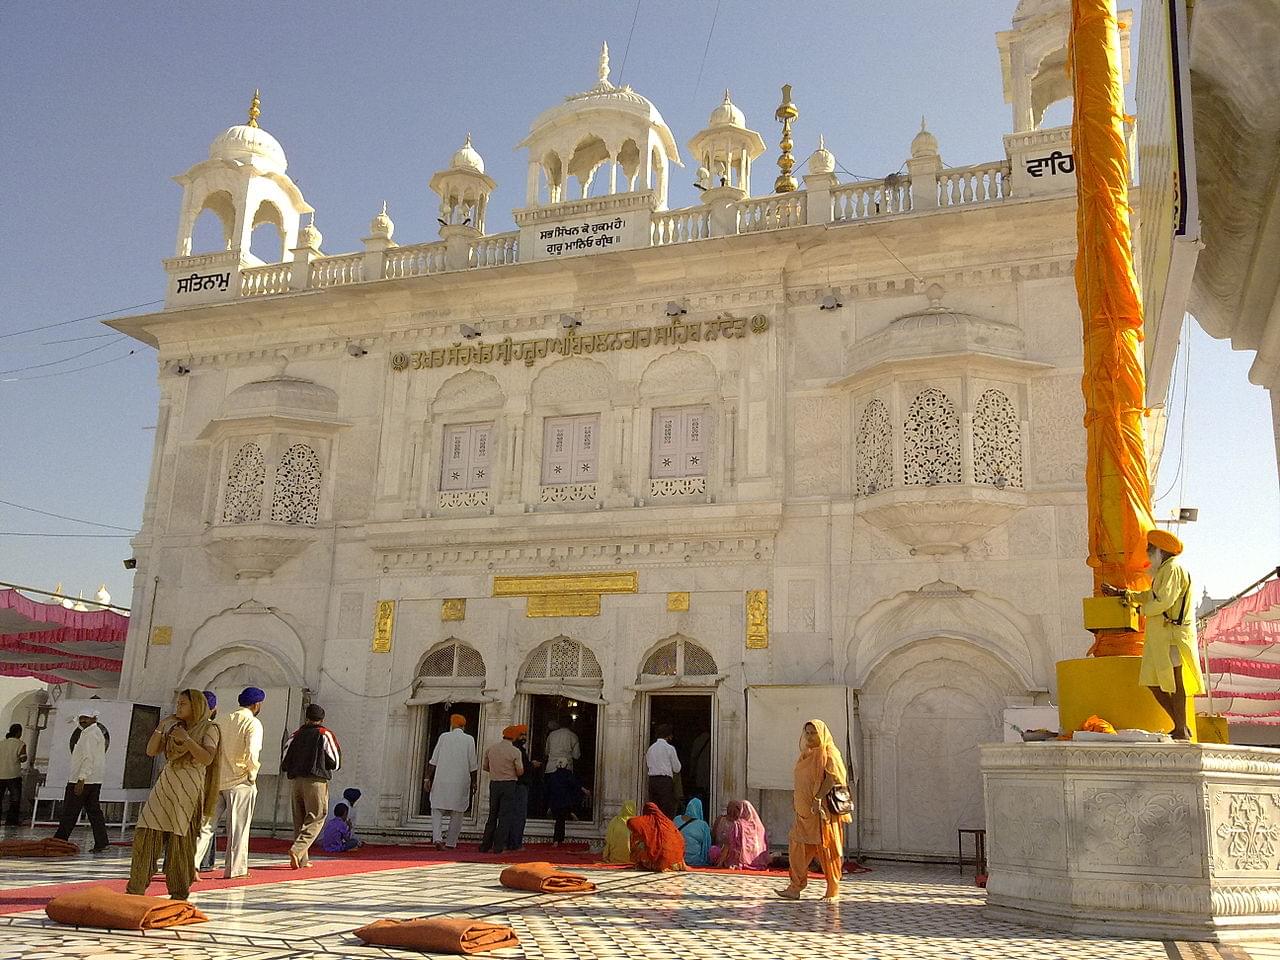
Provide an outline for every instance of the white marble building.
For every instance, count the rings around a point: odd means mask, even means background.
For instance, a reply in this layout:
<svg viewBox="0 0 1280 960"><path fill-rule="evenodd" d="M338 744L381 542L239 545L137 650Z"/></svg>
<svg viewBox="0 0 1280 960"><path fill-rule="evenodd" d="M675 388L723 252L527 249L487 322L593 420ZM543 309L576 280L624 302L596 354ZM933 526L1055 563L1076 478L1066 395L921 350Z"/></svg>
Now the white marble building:
<svg viewBox="0 0 1280 960"><path fill-rule="evenodd" d="M486 209L502 195L469 140L430 184L440 197L441 240L400 245L384 208L357 253L325 254L279 143L255 123L230 128L179 181L185 190L165 309L112 324L159 349L161 400L133 603L134 617L121 695L165 699L177 687L271 687L278 727L295 724L304 699L322 702L349 758L336 784L364 790L364 829L420 833L428 822L420 784L428 746L450 709L466 711L487 743L509 722L531 721L535 745L554 711L578 731L584 751L577 771L594 794L570 832L597 837L619 804L643 791L642 753L653 721L676 721L688 793L757 799L779 841L790 816L786 786L802 713L816 710L847 738L860 771L858 841L864 850L927 856L954 852L957 828L982 824L977 744L1000 739L1006 706L1048 702L1056 660L1086 651L1078 600L1087 593L1080 327L1073 283L1075 185L1068 128L1041 129L1044 107L1061 97L1067 3L1024 3L999 41L1014 129L992 162L954 169L923 125L900 175L879 181L842 182L828 150L816 150L797 193L752 195L764 143L727 95L684 154L653 103L611 81L603 57L597 84L542 113L525 138L530 170L514 233L485 233ZM263 264L247 252L249 230L266 221L280 229L281 262ZM208 208L224 223L225 250L192 251L192 223ZM702 204L668 210L666 188L676 174L700 180Z"/></svg>

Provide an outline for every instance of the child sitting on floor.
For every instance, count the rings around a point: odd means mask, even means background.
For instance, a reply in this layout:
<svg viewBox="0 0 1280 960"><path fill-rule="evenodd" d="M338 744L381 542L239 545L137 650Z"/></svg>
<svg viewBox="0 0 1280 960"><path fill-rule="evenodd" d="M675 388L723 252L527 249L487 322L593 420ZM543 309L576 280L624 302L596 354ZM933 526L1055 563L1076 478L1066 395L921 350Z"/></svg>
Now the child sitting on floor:
<svg viewBox="0 0 1280 960"><path fill-rule="evenodd" d="M347 803L339 803L334 808L333 815L326 822L318 839L320 849L329 853L341 853L362 847L363 841L355 837L348 819L349 809Z"/></svg>

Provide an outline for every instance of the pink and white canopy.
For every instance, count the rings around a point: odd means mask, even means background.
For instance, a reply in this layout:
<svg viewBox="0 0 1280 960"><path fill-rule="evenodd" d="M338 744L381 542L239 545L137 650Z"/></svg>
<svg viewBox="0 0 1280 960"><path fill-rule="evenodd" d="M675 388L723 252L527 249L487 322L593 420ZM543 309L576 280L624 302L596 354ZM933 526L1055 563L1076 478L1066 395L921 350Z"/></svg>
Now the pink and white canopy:
<svg viewBox="0 0 1280 960"><path fill-rule="evenodd" d="M1258 591L1224 606L1210 615L1200 635L1200 642L1207 658L1213 711L1240 722L1280 724L1280 579L1271 579ZM1198 706L1208 708L1208 698L1201 698Z"/></svg>
<svg viewBox="0 0 1280 960"><path fill-rule="evenodd" d="M64 608L60 603L39 603L11 589L0 589L0 676L36 678L49 683L73 682L88 687L115 686L119 681L129 618L113 610L79 611Z"/></svg>

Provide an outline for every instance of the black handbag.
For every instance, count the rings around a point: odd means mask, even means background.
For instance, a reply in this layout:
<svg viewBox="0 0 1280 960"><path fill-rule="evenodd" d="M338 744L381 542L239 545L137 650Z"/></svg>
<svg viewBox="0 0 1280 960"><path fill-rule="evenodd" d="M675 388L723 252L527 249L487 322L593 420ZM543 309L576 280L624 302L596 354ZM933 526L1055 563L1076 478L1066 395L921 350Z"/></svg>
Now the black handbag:
<svg viewBox="0 0 1280 960"><path fill-rule="evenodd" d="M840 817L852 814L854 809L853 799L848 786L844 784L835 784L823 798L824 809L833 817Z"/></svg>

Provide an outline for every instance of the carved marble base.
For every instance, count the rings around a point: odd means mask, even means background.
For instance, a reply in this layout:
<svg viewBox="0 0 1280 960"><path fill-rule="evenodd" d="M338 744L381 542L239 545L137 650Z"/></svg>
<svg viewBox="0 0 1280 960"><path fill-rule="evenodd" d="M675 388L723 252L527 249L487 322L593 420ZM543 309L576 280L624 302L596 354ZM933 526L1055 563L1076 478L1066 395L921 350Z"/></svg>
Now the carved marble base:
<svg viewBox="0 0 1280 960"><path fill-rule="evenodd" d="M1036 744L993 744L982 747L988 857L987 916L1045 928L1092 934L1172 940L1227 940L1280 935L1280 750L1225 745L1072 743L1052 742Z"/></svg>

